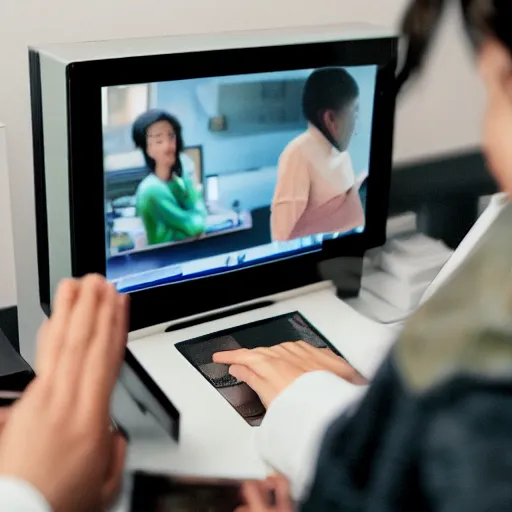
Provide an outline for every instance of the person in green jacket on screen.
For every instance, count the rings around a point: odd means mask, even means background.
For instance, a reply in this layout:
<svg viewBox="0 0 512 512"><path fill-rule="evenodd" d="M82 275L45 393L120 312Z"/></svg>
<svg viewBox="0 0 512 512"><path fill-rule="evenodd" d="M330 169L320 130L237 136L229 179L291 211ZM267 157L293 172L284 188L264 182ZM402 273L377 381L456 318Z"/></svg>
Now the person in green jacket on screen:
<svg viewBox="0 0 512 512"><path fill-rule="evenodd" d="M181 125L175 117L162 110L154 109L141 114L133 123L132 134L134 143L143 153L149 173L138 186L136 193L136 204L137 214L142 220L145 227L148 245L175 242L200 236L206 231L206 208L202 193L195 183L193 172L188 172L182 152L184 148Z"/></svg>

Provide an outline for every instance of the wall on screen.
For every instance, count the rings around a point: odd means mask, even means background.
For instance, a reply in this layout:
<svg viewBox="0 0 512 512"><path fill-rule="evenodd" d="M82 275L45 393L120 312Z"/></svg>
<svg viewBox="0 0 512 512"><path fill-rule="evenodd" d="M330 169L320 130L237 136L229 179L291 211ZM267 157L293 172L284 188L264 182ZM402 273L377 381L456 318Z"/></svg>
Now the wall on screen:
<svg viewBox="0 0 512 512"><path fill-rule="evenodd" d="M151 107L162 109L177 117L182 126L185 146L201 146L203 154L204 175L219 175L247 171L276 166L280 155L286 145L306 128L306 122L291 129L284 129L276 124L264 133L250 134L239 134L235 132L220 133L212 132L209 128L209 116L199 99L198 90L206 86L248 81L261 82L266 80L297 79L305 80L312 70L291 72L251 75L210 79L184 80L157 84L154 88L155 92ZM376 72L373 65L348 69L358 84L360 91L360 113L357 127L349 149L357 173L368 169ZM107 133L105 144L108 153L113 154L126 147L126 137L119 137L118 133L111 140ZM235 104L245 100L234 97L231 101ZM301 109L299 97L296 109ZM126 135L129 136L130 127L126 127ZM123 143L116 145L117 139Z"/></svg>

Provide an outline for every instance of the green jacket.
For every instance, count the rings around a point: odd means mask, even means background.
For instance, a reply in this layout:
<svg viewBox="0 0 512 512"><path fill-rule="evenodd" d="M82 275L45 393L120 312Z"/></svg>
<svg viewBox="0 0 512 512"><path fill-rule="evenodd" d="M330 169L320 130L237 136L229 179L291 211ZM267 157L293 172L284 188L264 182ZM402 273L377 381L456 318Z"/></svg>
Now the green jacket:
<svg viewBox="0 0 512 512"><path fill-rule="evenodd" d="M137 215L142 218L145 227L148 245L174 242L201 235L205 232L206 224L206 210L204 201L201 195L190 178L184 175L183 177L174 176L169 182L165 182L151 172L139 185L136 194L136 203Z"/></svg>

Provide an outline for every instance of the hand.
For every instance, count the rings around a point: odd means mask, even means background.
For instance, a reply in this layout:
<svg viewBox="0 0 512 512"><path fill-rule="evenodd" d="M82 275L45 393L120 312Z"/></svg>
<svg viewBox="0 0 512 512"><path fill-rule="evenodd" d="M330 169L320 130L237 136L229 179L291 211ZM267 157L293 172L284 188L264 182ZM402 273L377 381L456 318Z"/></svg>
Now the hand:
<svg viewBox="0 0 512 512"><path fill-rule="evenodd" d="M294 508L290 496L288 483L285 478L278 476L273 476L263 482L251 481L243 483L242 491L245 504L237 508L235 512L293 512Z"/></svg>
<svg viewBox="0 0 512 512"><path fill-rule="evenodd" d="M298 378L306 373L321 370L327 370L354 384L360 385L368 383L360 374L343 359L329 349L319 349L303 341L285 343L269 348L244 349L215 353L212 360L217 363L230 365L229 373L237 379L246 383L258 394L263 404L267 408L278 395Z"/></svg>
<svg viewBox="0 0 512 512"><path fill-rule="evenodd" d="M40 491L55 512L104 510L115 497L120 486L126 451L126 440L118 434L110 431L110 401L124 357L127 334L127 298L118 295L114 287L98 276L90 276L80 280L67 280L59 287L51 317L40 330L37 360L37 376L28 387L21 398L10 409L7 422L0 438L0 474L21 479L31 484Z"/></svg>
<svg viewBox="0 0 512 512"><path fill-rule="evenodd" d="M3 431L8 419L10 411L10 407L3 407L1 408L0 409L0 440Z"/></svg>

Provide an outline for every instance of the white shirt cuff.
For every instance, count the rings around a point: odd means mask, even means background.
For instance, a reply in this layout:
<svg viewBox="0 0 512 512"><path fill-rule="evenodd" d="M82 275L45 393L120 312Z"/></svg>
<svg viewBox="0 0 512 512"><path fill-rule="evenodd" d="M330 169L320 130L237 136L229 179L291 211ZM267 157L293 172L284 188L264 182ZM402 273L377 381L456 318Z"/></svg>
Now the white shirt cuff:
<svg viewBox="0 0 512 512"><path fill-rule="evenodd" d="M285 390L272 402L256 435L259 450L262 457L272 468L289 478L293 499L300 501L307 495L316 471L317 459L326 430L337 417L344 413L355 410L356 405L366 392L368 386L356 386L327 371L318 371L304 374Z"/></svg>
<svg viewBox="0 0 512 512"><path fill-rule="evenodd" d="M8 477L0 477L0 511L19 512L52 512L51 508L40 492L31 485L19 479Z"/></svg>

